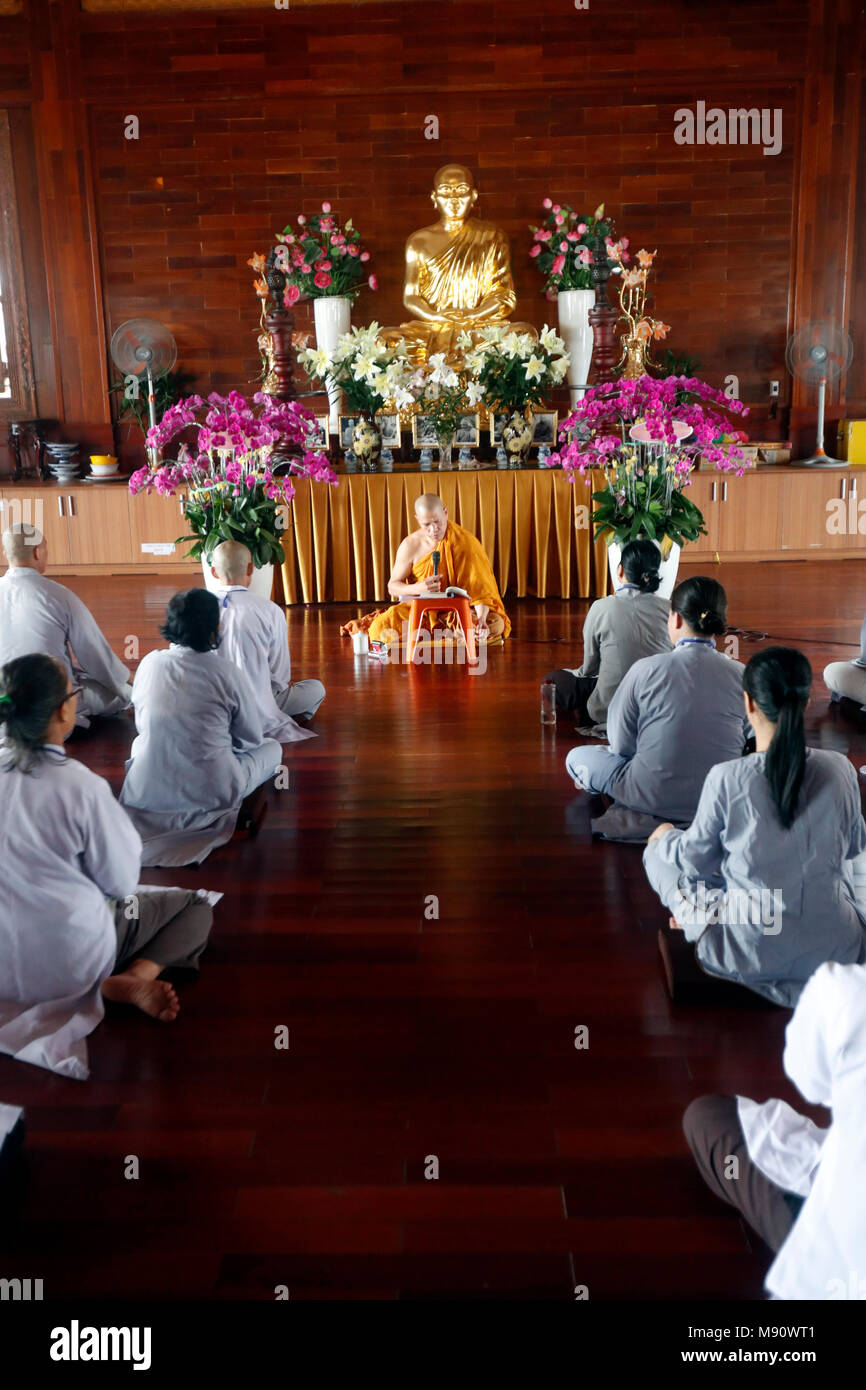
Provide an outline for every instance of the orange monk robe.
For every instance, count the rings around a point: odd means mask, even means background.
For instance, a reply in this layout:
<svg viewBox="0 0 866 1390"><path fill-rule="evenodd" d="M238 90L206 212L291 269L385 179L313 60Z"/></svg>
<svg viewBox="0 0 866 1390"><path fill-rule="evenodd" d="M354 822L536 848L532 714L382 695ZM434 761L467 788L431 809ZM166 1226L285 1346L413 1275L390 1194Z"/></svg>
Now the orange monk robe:
<svg viewBox="0 0 866 1390"><path fill-rule="evenodd" d="M433 573L433 549L439 549L440 557L439 575L441 594L449 587L455 586L468 591L471 604L484 603L489 609L488 625L491 631L487 645L497 645L510 635L511 627L489 560L480 542L468 531L449 519L444 536L426 557L414 564L406 582L413 583L430 577ZM355 631L367 631L371 640L387 640L384 635L389 632L402 633L402 624L409 621L411 606L410 599L346 624L340 631L345 634ZM423 626L433 629L445 625L455 630L460 627L454 610L430 612L424 615Z"/></svg>

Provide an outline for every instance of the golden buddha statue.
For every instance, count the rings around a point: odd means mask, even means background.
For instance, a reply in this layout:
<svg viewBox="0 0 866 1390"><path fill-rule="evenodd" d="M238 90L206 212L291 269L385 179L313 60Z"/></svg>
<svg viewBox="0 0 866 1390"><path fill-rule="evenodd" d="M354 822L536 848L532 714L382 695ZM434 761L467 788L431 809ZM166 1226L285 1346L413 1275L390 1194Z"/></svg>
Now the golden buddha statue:
<svg viewBox="0 0 866 1390"><path fill-rule="evenodd" d="M501 228L469 216L479 196L470 170L464 166L450 163L436 172L431 199L440 216L438 221L413 233L406 242L404 305L416 318L387 333L389 340L405 339L411 359L421 363L438 352L452 359L461 359L456 340L461 332L478 330L490 324L505 323L516 302L510 266L508 240ZM515 332L538 334L530 324L509 324Z"/></svg>

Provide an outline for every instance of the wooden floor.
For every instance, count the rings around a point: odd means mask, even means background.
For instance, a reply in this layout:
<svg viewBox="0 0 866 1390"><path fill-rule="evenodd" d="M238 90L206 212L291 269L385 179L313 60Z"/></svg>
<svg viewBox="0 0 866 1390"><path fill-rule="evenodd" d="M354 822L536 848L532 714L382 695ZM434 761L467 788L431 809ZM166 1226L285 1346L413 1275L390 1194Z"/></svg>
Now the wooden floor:
<svg viewBox="0 0 866 1390"><path fill-rule="evenodd" d="M584 602L513 603L514 638L480 677L461 669L386 667L355 658L337 631L354 606L292 610L291 639L295 675L322 675L329 693L317 721L320 738L287 750L292 789L269 792L269 813L257 841L231 843L196 870L146 873L145 878L224 891L201 979L183 992L180 1021L165 1027L132 1013L114 1012L91 1039L92 1080L84 1085L0 1058L0 1099L28 1108L30 1179L18 1220L4 1231L0 1275L44 1278L45 1296L273 1299L275 1285L287 1285L292 1298L563 1298L585 1284L592 1299L758 1298L767 1254L703 1188L681 1139L680 1116L691 1098L710 1089L795 1099L780 1070L785 1012L675 1009L667 1002L655 954L660 910L644 879L639 849L590 843L586 799L574 793L562 764L574 736L566 720L552 730L539 726L538 685L547 669L579 663ZM819 674L829 659L854 655L866 599L866 564L817 563L725 566L731 622L804 647L819 677L809 715L810 741L866 761L866 728L829 705ZM142 654L158 643L155 627L174 585L169 580L114 578L74 582L119 650L135 635ZM119 786L133 726L125 717L73 740L71 752ZM291 1030L288 1051L273 1047L279 1024ZM123 1177L129 1155L141 1161L138 1181ZM589 1027L589 1049L573 1046L577 1026ZM429 897L438 898L438 921L424 916ZM439 1180L424 1179L432 1155L438 1159ZM743 660L764 642L742 641Z"/></svg>

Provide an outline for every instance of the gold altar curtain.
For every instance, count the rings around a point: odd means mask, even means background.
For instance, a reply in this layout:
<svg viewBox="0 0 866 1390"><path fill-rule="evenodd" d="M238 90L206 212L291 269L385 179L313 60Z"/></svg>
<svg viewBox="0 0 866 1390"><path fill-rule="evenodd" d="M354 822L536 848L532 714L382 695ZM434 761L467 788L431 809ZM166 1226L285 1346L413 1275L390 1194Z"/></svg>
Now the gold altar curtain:
<svg viewBox="0 0 866 1390"><path fill-rule="evenodd" d="M595 597L608 591L605 541L592 542L588 522L592 490L604 484L600 473L572 484L559 469L341 475L336 488L298 478L284 542L283 586L286 604L332 601L380 602L387 599L387 582L399 543L414 526L414 501L424 491L437 492L454 520L477 536L490 557L501 593L516 596Z"/></svg>

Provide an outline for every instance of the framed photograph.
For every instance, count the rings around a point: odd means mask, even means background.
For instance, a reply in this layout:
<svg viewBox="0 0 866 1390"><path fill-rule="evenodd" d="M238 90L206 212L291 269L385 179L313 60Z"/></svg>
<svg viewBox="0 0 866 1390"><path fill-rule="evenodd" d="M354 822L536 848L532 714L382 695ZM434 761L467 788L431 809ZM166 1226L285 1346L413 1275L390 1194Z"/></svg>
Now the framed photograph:
<svg viewBox="0 0 866 1390"><path fill-rule="evenodd" d="M438 443L436 432L432 417L422 414L415 414L412 418L412 442L416 448L436 447Z"/></svg>
<svg viewBox="0 0 866 1390"><path fill-rule="evenodd" d="M398 414L386 414L376 415L376 421L381 433L382 447L395 448L399 449L401 444L400 420Z"/></svg>
<svg viewBox="0 0 866 1390"><path fill-rule="evenodd" d="M329 447L329 415L324 415L320 416L316 415L316 429L311 431L308 437L308 442L310 447L324 451L327 451Z"/></svg>
<svg viewBox="0 0 866 1390"><path fill-rule="evenodd" d="M480 418L477 413L461 415L456 424L454 442L456 447L475 446L480 445Z"/></svg>
<svg viewBox="0 0 866 1390"><path fill-rule="evenodd" d="M347 415L340 414L338 418L340 447L345 452L353 447L353 431L356 425L362 417L359 414Z"/></svg>
<svg viewBox="0 0 866 1390"><path fill-rule="evenodd" d="M492 412L488 414L488 427L491 445L496 446L502 444L503 430L508 417L507 413Z"/></svg>
<svg viewBox="0 0 866 1390"><path fill-rule="evenodd" d="M558 412L537 412L534 417L534 429L532 447L536 447L540 445L545 444L555 450L558 442L557 432L558 422Z"/></svg>

